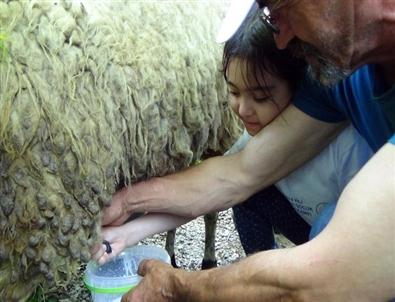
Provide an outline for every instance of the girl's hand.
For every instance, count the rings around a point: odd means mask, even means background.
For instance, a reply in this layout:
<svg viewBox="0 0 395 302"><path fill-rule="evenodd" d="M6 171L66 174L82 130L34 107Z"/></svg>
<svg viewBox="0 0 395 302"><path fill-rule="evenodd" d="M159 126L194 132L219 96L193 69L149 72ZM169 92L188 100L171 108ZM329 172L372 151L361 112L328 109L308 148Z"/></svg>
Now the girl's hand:
<svg viewBox="0 0 395 302"><path fill-rule="evenodd" d="M108 241L111 246L112 252L108 254L106 252L106 245L101 243L96 244L91 251L91 258L96 261L100 265L101 265L120 254L126 247L126 240L127 234L121 230L124 228L121 226L119 227L106 227L102 228L102 240Z"/></svg>

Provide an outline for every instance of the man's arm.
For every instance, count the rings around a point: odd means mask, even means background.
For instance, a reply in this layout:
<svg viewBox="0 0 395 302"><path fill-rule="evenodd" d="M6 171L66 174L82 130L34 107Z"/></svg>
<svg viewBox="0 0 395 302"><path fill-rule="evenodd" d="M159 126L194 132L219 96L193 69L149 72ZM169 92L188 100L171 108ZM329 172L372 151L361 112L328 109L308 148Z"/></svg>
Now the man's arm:
<svg viewBox="0 0 395 302"><path fill-rule="evenodd" d="M216 157L206 160L202 163L181 172L132 185L120 191L114 196L111 207L104 210L103 224L120 223L132 212L166 212L178 215L194 217L216 210L226 209L241 202L254 193L272 184L288 174L322 150L338 133L345 126L341 124L334 124L322 122L310 117L291 104L286 110L256 136L251 139L244 150L233 155Z"/></svg>
<svg viewBox="0 0 395 302"><path fill-rule="evenodd" d="M386 302L395 297L395 163L395 146L391 144L385 144L352 180L342 193L333 218L328 226L308 247L312 249L314 253L323 264L315 267L314 262L308 261L307 265L312 266L312 277L316 280L317 288L325 289L326 296L334 298L324 301L381 301ZM311 289L310 293L312 297L318 296L321 291ZM326 273L322 273L320 267L325 267L325 263L328 263Z"/></svg>
<svg viewBox="0 0 395 302"><path fill-rule="evenodd" d="M387 144L370 160L346 188L341 196L333 218L325 230L312 241L292 249L259 253L243 262L216 272L201 274L200 286L194 285L197 279L187 278L190 290L185 293L191 297L203 295L201 300L190 301L228 301L222 298L232 294L232 301L284 301L309 301L388 302L395 297L395 145ZM216 290L201 292L206 285ZM210 292L212 296L205 296Z"/></svg>
<svg viewBox="0 0 395 302"><path fill-rule="evenodd" d="M139 286L123 298L123 302L145 301L149 302L192 301L219 302L224 301L292 301L296 302L309 301L331 302L335 301L360 302L387 302L395 297L395 146L388 144L379 151L350 183L342 194L333 218L325 230L310 242L291 249L274 250L258 253L236 264L221 268L197 272L188 272L177 270L156 261L143 262L138 271L144 276Z"/></svg>

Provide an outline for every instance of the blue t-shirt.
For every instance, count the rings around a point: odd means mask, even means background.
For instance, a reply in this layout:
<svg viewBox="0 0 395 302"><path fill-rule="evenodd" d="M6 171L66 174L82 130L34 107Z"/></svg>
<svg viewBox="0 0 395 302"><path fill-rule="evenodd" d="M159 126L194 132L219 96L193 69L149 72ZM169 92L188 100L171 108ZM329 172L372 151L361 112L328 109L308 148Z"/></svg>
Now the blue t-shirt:
<svg viewBox="0 0 395 302"><path fill-rule="evenodd" d="M307 114L313 117L326 122L340 122L347 119L351 121L354 126L358 131L366 140L374 152L384 145L395 132L395 118L393 114L395 107L395 86L390 87L383 85L381 81L376 80L375 75L375 65L365 65L356 71L350 76L331 88L325 88L318 84L306 78L301 87L295 95L293 99L293 104L298 108Z"/></svg>

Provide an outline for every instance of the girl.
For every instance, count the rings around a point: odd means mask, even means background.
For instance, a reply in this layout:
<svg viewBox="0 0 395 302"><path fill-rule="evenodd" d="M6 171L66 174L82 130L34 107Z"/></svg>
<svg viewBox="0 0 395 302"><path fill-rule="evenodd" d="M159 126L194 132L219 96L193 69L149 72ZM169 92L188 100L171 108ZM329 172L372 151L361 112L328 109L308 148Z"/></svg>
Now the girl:
<svg viewBox="0 0 395 302"><path fill-rule="evenodd" d="M308 240L311 227L320 217L321 212L329 204L332 208L346 184L372 154L369 147L353 128L347 128L320 154L308 163L274 185L252 196L248 200L234 208L235 222L243 246L247 254L276 247L272 230L279 231L296 244L300 244ZM281 113L297 95L298 89L306 77L304 62L295 59L285 50L277 50L272 35L261 21L260 17L254 7L248 17L235 35L224 46L223 71L229 90L231 108L238 116L246 127L243 135L227 153L228 154L241 150L247 143L251 136L258 135L274 118L281 118ZM120 253L127 246L132 245L152 234L172 229L192 219L188 218L167 214L151 213L121 226L102 228L102 237L111 244L112 253L106 254L106 245L96 245L91 256L101 264ZM318 86L314 89L325 89Z"/></svg>
<svg viewBox="0 0 395 302"><path fill-rule="evenodd" d="M247 254L276 247L272 229L279 231L296 244L300 244L315 236L325 225L321 225L322 215L326 215L334 209L335 203L346 185L353 176L373 154L367 144L351 126L345 130L318 156L274 185L250 197L246 202L234 207L235 222L243 246ZM245 127L244 134L228 153L237 152L245 146L251 136L257 135L275 118L281 117L281 113L290 103L292 98L301 97L296 93L307 77L305 63L294 58L286 51L277 49L272 37L272 32L266 28L255 11L251 11L243 25L225 45L223 59L223 68L230 94L230 105L242 121ZM311 86L315 89L325 89L319 86Z"/></svg>

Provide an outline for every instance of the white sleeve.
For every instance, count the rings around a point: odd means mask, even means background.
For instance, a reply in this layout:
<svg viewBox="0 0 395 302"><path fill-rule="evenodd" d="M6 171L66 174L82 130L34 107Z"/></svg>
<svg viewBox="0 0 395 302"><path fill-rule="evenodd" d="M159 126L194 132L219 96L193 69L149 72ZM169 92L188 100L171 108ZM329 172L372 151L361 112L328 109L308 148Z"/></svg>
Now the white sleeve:
<svg viewBox="0 0 395 302"><path fill-rule="evenodd" d="M242 150L247 144L251 137L246 130L245 128L244 131L242 135L232 146L229 150L224 153L224 155L228 155L236 153Z"/></svg>
<svg viewBox="0 0 395 302"><path fill-rule="evenodd" d="M347 147L339 148L336 161L338 177L338 184L339 192L342 192L345 187L355 175L365 164L368 160L372 157L373 153L371 149L363 137L358 133L356 129L351 126L345 130L349 133L344 133L353 139L348 141L350 143Z"/></svg>

